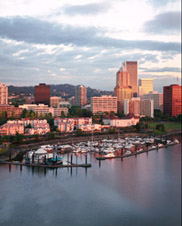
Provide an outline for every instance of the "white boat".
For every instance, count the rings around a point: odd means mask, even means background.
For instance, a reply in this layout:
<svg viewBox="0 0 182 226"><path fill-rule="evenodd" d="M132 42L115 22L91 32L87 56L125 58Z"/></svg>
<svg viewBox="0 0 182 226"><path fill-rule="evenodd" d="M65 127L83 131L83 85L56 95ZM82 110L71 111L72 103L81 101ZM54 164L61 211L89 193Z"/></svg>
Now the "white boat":
<svg viewBox="0 0 182 226"><path fill-rule="evenodd" d="M175 144L179 144L179 142L176 138L173 142Z"/></svg>
<svg viewBox="0 0 182 226"><path fill-rule="evenodd" d="M158 146L159 148L163 147L163 144L159 143Z"/></svg>
<svg viewBox="0 0 182 226"><path fill-rule="evenodd" d="M135 146L132 144L128 144L124 147L127 149L130 149Z"/></svg>
<svg viewBox="0 0 182 226"><path fill-rule="evenodd" d="M146 141L146 143L153 144L154 143L154 139L152 138L147 138Z"/></svg>
<svg viewBox="0 0 182 226"><path fill-rule="evenodd" d="M166 142L167 144L171 144L173 142L171 140L167 140Z"/></svg>
<svg viewBox="0 0 182 226"><path fill-rule="evenodd" d="M126 155L131 154L131 151L127 150L125 153Z"/></svg>
<svg viewBox="0 0 182 226"><path fill-rule="evenodd" d="M106 148L102 151L106 153L111 153L115 152L114 148L110 147L108 148Z"/></svg>
<svg viewBox="0 0 182 226"><path fill-rule="evenodd" d="M115 154L113 153L109 153L103 156L107 158L110 157L108 158L112 157L115 157Z"/></svg>
<svg viewBox="0 0 182 226"><path fill-rule="evenodd" d="M136 151L139 152L143 151L143 149L141 148L138 150Z"/></svg>
<svg viewBox="0 0 182 226"><path fill-rule="evenodd" d="M149 148L152 149L156 149L158 147L155 145L153 145Z"/></svg>

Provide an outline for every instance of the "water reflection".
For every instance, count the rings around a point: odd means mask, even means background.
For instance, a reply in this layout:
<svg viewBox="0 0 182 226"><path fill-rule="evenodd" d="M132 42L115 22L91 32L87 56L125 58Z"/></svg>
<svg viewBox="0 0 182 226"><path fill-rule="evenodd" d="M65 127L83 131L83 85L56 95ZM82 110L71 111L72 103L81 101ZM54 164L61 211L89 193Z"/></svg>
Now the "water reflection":
<svg viewBox="0 0 182 226"><path fill-rule="evenodd" d="M64 225L79 225L89 226L94 225L98 226L102 225L149 226L169 226L173 225L178 226L180 222L180 169L181 165L180 160L180 145L154 151L123 159L119 159L101 161L95 159L95 154L93 153L87 155L79 154L80 155L73 154L72 159L73 163L81 162L85 163L86 160L92 164L92 168L79 168L75 167L52 169L47 168L22 166L22 170L19 166L12 166L0 165L0 179L1 183L0 190L0 225L11 225L12 219L14 220L16 225L26 225L27 219L30 215L35 217L30 218L29 226L46 225ZM71 155L65 155L63 157L65 162L71 159Z"/></svg>

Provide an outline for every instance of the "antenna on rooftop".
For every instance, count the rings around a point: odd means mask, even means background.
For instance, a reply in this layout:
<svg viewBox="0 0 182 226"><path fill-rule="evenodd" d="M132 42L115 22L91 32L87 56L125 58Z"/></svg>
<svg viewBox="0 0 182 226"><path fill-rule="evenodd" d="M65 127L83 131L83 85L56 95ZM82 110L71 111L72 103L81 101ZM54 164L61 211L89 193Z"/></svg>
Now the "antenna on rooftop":
<svg viewBox="0 0 182 226"><path fill-rule="evenodd" d="M177 77L177 85L178 83L178 75Z"/></svg>

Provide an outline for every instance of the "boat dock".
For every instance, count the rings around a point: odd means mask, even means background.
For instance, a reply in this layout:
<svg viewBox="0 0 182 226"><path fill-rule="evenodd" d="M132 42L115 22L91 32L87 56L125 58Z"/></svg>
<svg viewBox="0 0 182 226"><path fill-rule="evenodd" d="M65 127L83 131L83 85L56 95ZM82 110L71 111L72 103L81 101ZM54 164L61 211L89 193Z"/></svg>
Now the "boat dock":
<svg viewBox="0 0 182 226"><path fill-rule="evenodd" d="M62 165L64 164L56 164L52 165L38 164L34 163L28 164L19 162L3 161L1 159L0 164L16 165L24 166L33 167L51 168L64 168L77 167L81 167L86 168L91 167L91 164L90 163L82 164L73 164L75 163L68 164Z"/></svg>
<svg viewBox="0 0 182 226"><path fill-rule="evenodd" d="M153 148L151 148L137 152L136 151L131 153L132 154L124 154L120 156L109 157L101 156L96 157L96 159L100 161L100 160L115 159L121 158L121 160L125 158L133 156L137 156L138 154L147 153L150 151L158 150L162 148L166 148L170 146L174 146L176 144L174 143L170 144L167 144L161 147Z"/></svg>

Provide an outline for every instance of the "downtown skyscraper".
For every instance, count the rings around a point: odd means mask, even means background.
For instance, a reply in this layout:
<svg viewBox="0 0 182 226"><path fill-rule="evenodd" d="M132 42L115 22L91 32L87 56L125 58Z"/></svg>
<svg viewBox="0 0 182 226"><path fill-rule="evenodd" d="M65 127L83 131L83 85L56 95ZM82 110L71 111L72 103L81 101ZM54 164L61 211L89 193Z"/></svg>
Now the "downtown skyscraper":
<svg viewBox="0 0 182 226"><path fill-rule="evenodd" d="M123 67L124 67L127 72L128 70L129 75L130 85L132 88L132 95L133 97L137 97L138 95L138 65L137 61L127 61L123 63Z"/></svg>
<svg viewBox="0 0 182 226"><path fill-rule="evenodd" d="M117 73L116 76L116 87L114 89L114 96L118 97L117 98L117 102L118 112L123 112L124 110L124 100L127 99L131 99L133 94L132 91L132 87L130 85L130 78L129 73L123 65Z"/></svg>

